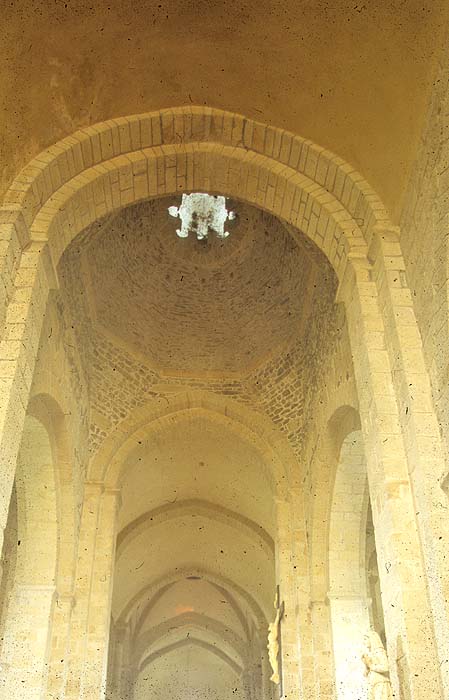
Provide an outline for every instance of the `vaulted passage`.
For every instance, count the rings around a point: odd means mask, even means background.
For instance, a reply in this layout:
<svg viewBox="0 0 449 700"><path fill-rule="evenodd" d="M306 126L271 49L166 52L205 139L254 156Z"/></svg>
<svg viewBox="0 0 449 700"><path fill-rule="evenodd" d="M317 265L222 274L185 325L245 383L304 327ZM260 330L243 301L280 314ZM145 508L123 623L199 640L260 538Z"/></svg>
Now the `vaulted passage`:
<svg viewBox="0 0 449 700"><path fill-rule="evenodd" d="M449 700L449 469L447 235L449 62L440 47L447 47L447 8L415 2L324 7L321 3L189 3L177 0L151 7L146 3L38 3L22 0L4 12L5 127L0 137L6 158L0 173L0 700Z"/></svg>
<svg viewBox="0 0 449 700"><path fill-rule="evenodd" d="M239 200L226 203L236 213L230 235L221 240L211 228L205 240L198 240L193 227L187 239L176 236L176 225L168 210L178 198L172 196L129 206L81 231L64 253L58 267L60 308L83 353L79 360L86 375L96 429L90 433L93 454L104 440L103 433L120 429L121 448L114 456L114 466L104 462L106 484L118 494L114 562L111 555L112 595L106 687L109 697L162 698L204 697L271 698L276 692L267 646L268 625L276 616L274 605L279 576L290 576L281 551L293 538L292 522L280 532L281 508L290 507L289 490L296 478L282 454L294 461L306 428L303 414L317 380L317 359L308 344L320 336L324 344L336 329L332 317L335 275L323 254L300 233L288 229L279 219ZM259 413L274 416L269 433ZM273 452L272 439L286 442ZM120 427L127 416L132 420L127 428ZM283 435L291 433L291 446Z"/></svg>
<svg viewBox="0 0 449 700"><path fill-rule="evenodd" d="M260 696L269 679L266 650L267 620L271 618L275 580L274 561L274 501L263 458L232 426L207 415L183 412L154 434L150 431L146 442L131 452L126 462L122 491L123 504L120 512L113 594L114 644L110 664L111 683L120 666L115 655L126 654L128 682L137 678L137 697L183 697L188 692L198 697Z"/></svg>

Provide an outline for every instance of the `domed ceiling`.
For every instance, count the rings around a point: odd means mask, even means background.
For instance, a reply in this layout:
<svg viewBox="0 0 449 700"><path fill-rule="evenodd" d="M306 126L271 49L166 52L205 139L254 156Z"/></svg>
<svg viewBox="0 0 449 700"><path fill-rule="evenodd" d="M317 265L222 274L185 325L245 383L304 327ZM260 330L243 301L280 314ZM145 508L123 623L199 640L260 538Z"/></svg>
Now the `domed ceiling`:
<svg viewBox="0 0 449 700"><path fill-rule="evenodd" d="M228 206L237 212L237 219L229 223L230 236L221 240L211 232L206 240L199 241L194 234L182 239L175 234L180 222L169 215L168 206L179 203L170 197L138 204L121 211L115 218L89 237L89 244L83 250L83 264L87 286L90 315L98 331L161 372L194 376L209 373L219 376L245 373L260 365L286 347L299 332L310 302L308 290L313 281L313 265L304 249L295 242L280 221L261 211L238 202L228 202Z"/></svg>

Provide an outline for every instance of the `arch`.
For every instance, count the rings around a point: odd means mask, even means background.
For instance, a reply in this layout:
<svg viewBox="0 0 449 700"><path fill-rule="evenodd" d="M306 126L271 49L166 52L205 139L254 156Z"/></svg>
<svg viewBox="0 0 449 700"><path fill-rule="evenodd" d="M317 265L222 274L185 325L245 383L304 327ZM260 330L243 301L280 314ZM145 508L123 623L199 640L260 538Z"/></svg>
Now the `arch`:
<svg viewBox="0 0 449 700"><path fill-rule="evenodd" d="M393 228L380 201L361 177L341 160L311 144L279 130L257 124L237 115L199 108L167 111L109 122L84 130L46 151L20 174L7 194L3 211L4 239L11 243L5 261L5 284L8 299L15 281L17 288L11 316L22 318L23 312L14 307L18 297L32 300L26 306L25 323L14 346L6 344L4 359L15 364L5 384L16 404L26 407L41 321L45 307L49 285L56 284L55 268L62 253L71 240L91 222L136 201L199 188L231 195L265 209L303 232L327 255L340 281L352 280L353 267L371 269L366 249L375 233L377 246L372 254L379 262L380 272L373 277L361 297L372 302L380 290L385 258L391 244L395 251L394 265L402 265L397 230ZM375 415L381 414L382 398L373 379L377 365L377 350L368 345L365 331L357 338L356 322L362 315L359 308L360 290L357 286L357 298L351 306L351 334L358 354L367 353L370 361L358 367L359 375L367 368L369 379L363 410L368 418L370 400L375 403ZM408 382L411 359L403 347L394 310L399 303L387 283L382 293L383 305L377 318L380 324L392 323L394 340L383 353L388 373L395 362L394 353L398 353L398 365ZM0 446L6 485L0 507L3 525L12 484L17 444L6 429ZM406 434L406 448L400 448L405 483L408 473L426 473L427 463L421 446ZM432 558L441 555L431 536L440 522L436 516L430 524L417 522L427 538L430 554L424 553L427 572L431 572ZM413 514L412 494L426 504L427 492L422 492L413 476L414 494L406 486L407 508ZM18 424L23 416L11 403L5 425ZM439 581L430 576L437 603L445 609ZM396 398L401 396L401 371L394 375ZM372 430L373 438L378 439L386 430L381 426ZM420 592L424 610L427 605L424 587ZM434 419L431 407L422 421ZM407 574L399 565L401 586ZM419 551L419 538L413 535L414 548ZM410 655L414 659L415 647L412 641ZM403 616L413 621L407 608ZM426 400L430 395L426 384L424 391ZM417 555L414 569L420 570ZM430 670L428 676L436 679L437 675ZM9 270L10 259L17 260ZM439 633L442 640L446 632Z"/></svg>
<svg viewBox="0 0 449 700"><path fill-rule="evenodd" d="M165 395L157 401L152 401L130 413L105 439L91 461L89 475L92 481L104 481L109 487L114 488L119 484L121 468L127 456L141 439L148 436L152 431L162 430L167 421L179 420L193 413L206 416L210 419L219 422L234 431L260 453L266 465L271 468L270 480L273 484L276 495L287 499L289 490L298 478L296 473L297 460L287 440L273 425L269 419L233 401L205 391L182 391L172 395Z"/></svg>
<svg viewBox="0 0 449 700"><path fill-rule="evenodd" d="M29 610L23 609L24 622L31 628L40 625L41 616L46 610L48 617L41 635L42 649L34 648L32 654L38 664L43 658L46 670L42 682L46 683L46 673L50 684L54 668L60 669L60 659L65 650L69 626L60 609L59 601L70 597L74 586L76 551L76 501L72 468L73 455L66 423L67 412L53 395L42 390L45 383L39 382L39 388L34 387L28 404L22 439L26 438L27 426L32 422L42 437L31 444L25 470L19 465L23 455L19 454L15 485L18 500L19 532L17 537L19 561L22 557L28 540L28 549L31 553L26 569L33 572L32 576L16 570L16 588L20 588L23 606L29 593L30 599ZM44 443L46 454L46 467L44 471L37 469ZM23 692L29 692L28 684L33 682L31 675L25 673L26 685L21 687ZM10 616L17 619L19 614L11 607ZM27 528L25 534L20 532L21 524ZM9 638L14 639L14 630ZM37 510L37 517L32 516ZM33 669L33 662L28 665ZM33 605L33 595L36 599Z"/></svg>
<svg viewBox="0 0 449 700"><path fill-rule="evenodd" d="M156 659L174 650L190 644L196 645L214 654L223 661L225 661L237 675L240 675L243 669L236 664L229 656L215 646L204 641L190 636L188 639L184 639L167 646L151 654L142 661L139 669L139 673L143 670Z"/></svg>
<svg viewBox="0 0 449 700"><path fill-rule="evenodd" d="M130 414L105 441L91 466L90 478L97 483L97 476L105 481L107 488L117 488L126 472L122 472L124 463L139 442L151 442L160 430L162 435L168 426L194 416L203 416L221 426L225 426L256 448L269 463L271 473L273 459L281 465L282 455L278 447L284 440L271 425L252 412L228 399L218 398L206 392L187 392L183 391L149 403ZM261 546L272 556L274 547L272 540L257 524L233 512L228 509L196 499L169 503L145 513L130 523L119 533L117 541L117 559L129 541L146 527L194 512L241 529L256 540L258 552ZM185 571L162 577L137 593L131 601L125 597L114 611L114 627L126 628L130 637L130 650L139 642L139 622L145 617L158 598L175 581L190 575L198 575L198 570L190 568ZM248 585L249 594L231 582L206 572L205 578L210 579L224 591L231 591L239 598L238 603L250 621L251 627L257 640L265 639L267 618L250 596L258 594ZM286 478L281 476L277 481L285 482ZM115 469L115 477L110 475ZM274 478L270 472L270 482Z"/></svg>
<svg viewBox="0 0 449 700"><path fill-rule="evenodd" d="M176 581L173 581L161 586L152 596L142 610L139 609L139 616L135 623L132 636L133 641L136 639L146 620L157 603L162 599L166 592L170 590L176 583ZM138 606L135 606L134 610L136 610Z"/></svg>
<svg viewBox="0 0 449 700"><path fill-rule="evenodd" d="M366 584L365 575L361 568L364 563L365 535L368 503L368 487L364 441L360 430L355 430L346 434L341 445L334 481L329 526L328 550L329 554L329 593L336 596L352 594L356 596L366 596ZM353 574L349 580L349 574Z"/></svg>
<svg viewBox="0 0 449 700"><path fill-rule="evenodd" d="M171 581L158 589L139 613L139 618L136 620L132 637L135 640L155 605L171 587L175 585L178 581ZM246 640L249 640L250 634L249 622L237 602L235 597L230 593L228 589L214 582L208 581L209 585L213 586L229 603L238 620L245 635Z"/></svg>
<svg viewBox="0 0 449 700"><path fill-rule="evenodd" d="M174 511L174 517L170 519L164 517L146 523L151 526L154 534L149 538L147 529L143 528L134 539L128 541L129 547L123 549L115 567L115 589L113 603L114 616L118 614L139 591L150 582L164 577L171 561L176 561L176 565L184 569L200 567L227 577L255 598L268 616L270 614L275 578L275 564L272 552L256 537L253 529L240 527L240 537L237 537L236 522L230 519L209 518L210 513L197 513L193 508L183 512L182 508ZM135 569L136 575L128 576ZM255 578L253 571L259 572Z"/></svg>
<svg viewBox="0 0 449 700"><path fill-rule="evenodd" d="M331 439L341 446L342 443L348 434L354 431L360 430L360 417L358 412L351 404L343 404L334 410L328 421L328 428Z"/></svg>
<svg viewBox="0 0 449 700"><path fill-rule="evenodd" d="M151 648L166 637L174 637L173 632L178 633L187 628L195 631L206 632L214 646L222 651L231 658L233 652L238 657L243 668L246 660L244 640L218 620L201 614L185 613L168 619L144 633L136 640L135 651L137 667L139 667L143 659Z"/></svg>
<svg viewBox="0 0 449 700"><path fill-rule="evenodd" d="M216 504L200 499L187 499L179 502L164 505L147 512L127 525L117 536L116 561L120 556L121 552L134 537L138 536L141 532L162 522L189 514L202 515L210 519L230 524L238 530L243 530L263 547L269 555L274 556L274 541L263 528L244 516Z"/></svg>
<svg viewBox="0 0 449 700"><path fill-rule="evenodd" d="M309 525L311 529L311 548L310 553L312 577L312 595L314 599L325 601L329 588L329 577L327 552L329 551L329 524L333 491L339 452L343 441L347 434L353 430L360 427L360 421L357 409L349 401L350 397L339 395L337 391L334 396L330 396L326 411L322 418L324 428L322 432L316 436L317 448L312 466L312 496L310 519Z"/></svg>
<svg viewBox="0 0 449 700"><path fill-rule="evenodd" d="M250 620L246 617L238 604L236 599L234 595L230 591L219 585L215 582L211 583L211 584L229 603L231 608L236 615L245 634L246 639L249 640L250 638Z"/></svg>
<svg viewBox="0 0 449 700"><path fill-rule="evenodd" d="M30 229L30 241L47 242L55 268L63 252L79 233L97 220L128 205L151 198L176 194L185 191L207 191L239 199L269 212L303 232L325 255L341 280L349 251L355 248L360 250L367 245L357 224L329 192L308 177L288 167L280 169L276 161L261 155L254 157L248 150L207 143L196 143L193 149L196 174L189 180L185 173L182 184L178 184L177 173L183 170L190 151L183 145L170 145L133 152L133 158L120 156L104 162L73 179L52 196L37 215ZM267 197L267 191L258 197L258 186L263 182L271 183L272 196ZM162 188L157 181L157 171L163 170L165 184ZM306 216L306 207L316 210L315 218ZM114 186L119 185L118 196L114 197ZM94 207L86 206L86 202L94 202ZM136 178L141 187L133 185ZM252 189L247 181L253 181Z"/></svg>
<svg viewBox="0 0 449 700"><path fill-rule="evenodd" d="M35 417L45 428L49 437L53 457L57 516L58 524L57 572L55 581L58 592L65 594L71 591L74 572L76 552L75 541L76 522L75 499L73 476L72 453L69 436L67 430L64 411L58 401L48 393L38 393L31 396L28 408L28 414Z"/></svg>
<svg viewBox="0 0 449 700"><path fill-rule="evenodd" d="M51 438L45 426L39 419L28 413L24 428L16 475L16 485L18 520L18 536L19 542L16 573L21 583L25 585L55 586L56 582L59 545L57 517L57 479Z"/></svg>
<svg viewBox="0 0 449 700"><path fill-rule="evenodd" d="M331 511L333 489L341 442L345 434L339 433L338 426L349 431L359 426L356 395L351 382L340 383L337 391L327 392L327 401L320 404L316 418L316 427L311 433L309 451L310 457L308 489L310 493L309 510L307 517L307 527L310 534L309 546L310 584L312 607L312 617L314 625L321 630L316 636L316 645L322 650L328 660L318 671L321 684L332 687L334 693L335 669L329 597L329 522Z"/></svg>
<svg viewBox="0 0 449 700"><path fill-rule="evenodd" d="M3 209L23 212L16 217L16 233L24 243L29 240L49 240L46 230L51 217L60 209L67 210L72 194L83 189L90 204L78 221L84 228L89 218L88 209L95 218L144 197L180 192L201 185L195 179L202 153L208 162L217 157L217 163L223 164L223 158L231 162L233 169L244 163L245 177L234 193L280 216L311 235L316 223L309 227L303 212L299 213L301 203L298 189L303 189L306 197L303 203L306 209L309 193L318 208L339 202L340 206L328 208L340 225L338 236L344 230L352 241L355 220L366 241L370 239L373 225L388 221L388 214L374 191L352 167L336 155L292 133L251 120L241 115L200 106L175 108L110 120L79 131L47 149L22 170L12 184L5 197ZM142 162L152 159L165 160L165 173L155 177L154 185L149 192ZM212 179L207 189L229 194L223 169L219 167L218 179ZM114 188L102 191L103 176L114 172ZM335 258L331 233L324 248ZM276 189L281 181L286 195L285 200ZM72 225L68 238L73 239L77 232Z"/></svg>
<svg viewBox="0 0 449 700"><path fill-rule="evenodd" d="M25 419L18 459L15 482L15 489L17 497L17 553L13 581L4 622L2 637L1 661L6 670L3 675L2 682L6 695L13 695L19 693L21 697L31 700L35 695L36 686L46 686L52 629L54 597L56 589L59 542L59 532L57 518L57 482L51 438L44 424L29 412ZM38 630L38 634L30 635L30 629Z"/></svg>
<svg viewBox="0 0 449 700"><path fill-rule="evenodd" d="M364 439L358 425L358 414L347 412L336 416L329 427L339 450L332 494L332 501L329 521L328 556L329 599L335 668L336 691L338 700L349 700L354 697L365 698L367 689L360 662L361 641L370 628L368 593L366 583L365 559L367 514L369 497Z"/></svg>
<svg viewBox="0 0 449 700"><path fill-rule="evenodd" d="M137 593L118 614L116 621L118 625L127 625L133 613L145 601L152 601L153 597L159 590L190 576L200 577L215 585L241 597L247 603L257 627L261 628L267 625L267 619L262 609L259 604L250 593L234 582L224 577L204 569L192 566L188 568L171 570L155 581L146 586Z"/></svg>
<svg viewBox="0 0 449 700"><path fill-rule="evenodd" d="M387 214L376 194L352 167L333 154L287 132L258 123L239 115L201 107L181 108L109 121L81 131L51 147L31 162L18 176L6 195L2 212L4 238L10 242L9 251L18 264L4 271L7 290L11 292L15 282L30 288L30 316L24 326L22 344L18 339L17 364L26 364L26 374L32 373L49 286L57 285L56 266L65 248L91 222L132 203L148 198L198 189L230 195L271 212L310 238L331 262L340 280L344 278L349 257L366 258L367 246L377 225L389 226ZM15 442L6 434L0 446L3 462L8 466L7 481L13 468ZM11 380L10 394L25 402L29 388L17 372ZM283 498L289 494L281 460L279 486ZM12 483L11 478L0 504L0 512L4 511ZM288 463L295 464L289 448L281 451ZM113 459L113 453L106 456L105 464Z"/></svg>

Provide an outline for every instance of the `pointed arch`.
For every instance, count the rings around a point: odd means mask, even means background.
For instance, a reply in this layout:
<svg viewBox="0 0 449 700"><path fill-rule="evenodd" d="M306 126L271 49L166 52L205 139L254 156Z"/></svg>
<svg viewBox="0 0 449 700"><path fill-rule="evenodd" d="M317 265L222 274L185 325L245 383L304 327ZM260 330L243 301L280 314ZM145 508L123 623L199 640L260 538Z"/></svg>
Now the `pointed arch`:
<svg viewBox="0 0 449 700"><path fill-rule="evenodd" d="M224 652L213 644L207 642L190 636L189 638L178 641L164 647L159 650L154 652L145 658L140 664L139 671L142 671L156 659L184 646L195 645L210 652L215 655L227 664L238 675L240 675L243 669L237 664Z"/></svg>
<svg viewBox="0 0 449 700"><path fill-rule="evenodd" d="M104 481L110 488L115 488L120 483L122 466L127 456L138 442L152 433L164 430L165 425L193 414L203 415L235 432L245 441L252 445L261 454L268 471L267 477L272 484L273 492L279 497L288 498L288 490L293 487L297 478L297 460L286 438L272 424L266 417L232 400L204 391L181 391L171 395L164 395L163 400L152 401L134 411L115 427L113 431L104 441L90 464L89 475L93 481Z"/></svg>

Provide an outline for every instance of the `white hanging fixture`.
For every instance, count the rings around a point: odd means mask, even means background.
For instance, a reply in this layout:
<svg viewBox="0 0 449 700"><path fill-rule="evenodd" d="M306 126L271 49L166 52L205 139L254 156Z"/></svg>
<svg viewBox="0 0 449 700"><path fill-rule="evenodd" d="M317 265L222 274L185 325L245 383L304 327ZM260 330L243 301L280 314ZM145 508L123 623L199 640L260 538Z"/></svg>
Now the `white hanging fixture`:
<svg viewBox="0 0 449 700"><path fill-rule="evenodd" d="M180 206L170 206L168 209L169 214L175 218L180 218L182 223L181 228L176 230L178 237L183 238L187 238L190 233L194 233L199 241L206 239L210 229L214 232L218 238L223 239L229 237L229 231L225 231L225 222L228 220L233 220L237 217L234 211L228 211L226 207L226 198L223 196L216 196L203 193L182 194L182 201Z"/></svg>

